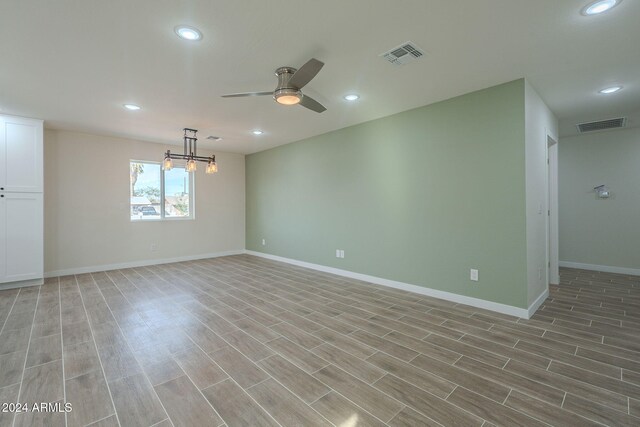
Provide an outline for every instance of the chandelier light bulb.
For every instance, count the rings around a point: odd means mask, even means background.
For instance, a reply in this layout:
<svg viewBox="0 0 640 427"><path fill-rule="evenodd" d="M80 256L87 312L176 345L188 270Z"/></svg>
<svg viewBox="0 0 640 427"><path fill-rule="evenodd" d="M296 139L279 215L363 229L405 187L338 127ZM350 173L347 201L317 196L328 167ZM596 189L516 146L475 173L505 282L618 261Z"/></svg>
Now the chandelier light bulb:
<svg viewBox="0 0 640 427"><path fill-rule="evenodd" d="M218 172L218 168L216 163L215 160L210 160L208 164L207 163L206 173L209 174L214 174Z"/></svg>
<svg viewBox="0 0 640 427"><path fill-rule="evenodd" d="M163 169L166 171L170 171L173 167L173 162L171 158L170 159L169 154L168 152L164 159L163 164Z"/></svg>
<svg viewBox="0 0 640 427"><path fill-rule="evenodd" d="M197 168L196 161L192 158L188 160L185 166L185 168L186 172L195 172Z"/></svg>

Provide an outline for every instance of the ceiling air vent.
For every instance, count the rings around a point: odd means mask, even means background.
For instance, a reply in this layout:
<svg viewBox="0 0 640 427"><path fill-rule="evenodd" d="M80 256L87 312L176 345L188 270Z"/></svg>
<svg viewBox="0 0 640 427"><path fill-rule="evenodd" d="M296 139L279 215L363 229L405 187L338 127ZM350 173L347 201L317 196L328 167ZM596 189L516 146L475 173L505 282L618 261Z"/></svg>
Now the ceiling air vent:
<svg viewBox="0 0 640 427"><path fill-rule="evenodd" d="M408 41L380 55L389 62L395 65L403 65L416 60L420 58L426 53L412 42Z"/></svg>
<svg viewBox="0 0 640 427"><path fill-rule="evenodd" d="M586 123L577 124L578 132L583 133L597 131L619 128L625 127L626 123L626 117L617 118L605 120Z"/></svg>

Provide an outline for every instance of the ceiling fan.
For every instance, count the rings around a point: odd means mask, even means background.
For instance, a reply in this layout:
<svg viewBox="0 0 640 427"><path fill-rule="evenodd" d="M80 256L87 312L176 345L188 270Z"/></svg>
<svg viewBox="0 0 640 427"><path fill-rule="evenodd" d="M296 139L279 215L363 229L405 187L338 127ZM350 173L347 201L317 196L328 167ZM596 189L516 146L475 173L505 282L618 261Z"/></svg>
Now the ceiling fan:
<svg viewBox="0 0 640 427"><path fill-rule="evenodd" d="M326 110L324 106L309 96L302 93L301 89L315 77L324 65L324 63L314 58L312 58L298 69L291 67L281 67L275 70L275 74L279 80L275 91L263 92L256 92L238 93L222 95L223 98L258 96L272 95L274 100L280 104L285 105L293 105L298 104L313 111L320 113Z"/></svg>

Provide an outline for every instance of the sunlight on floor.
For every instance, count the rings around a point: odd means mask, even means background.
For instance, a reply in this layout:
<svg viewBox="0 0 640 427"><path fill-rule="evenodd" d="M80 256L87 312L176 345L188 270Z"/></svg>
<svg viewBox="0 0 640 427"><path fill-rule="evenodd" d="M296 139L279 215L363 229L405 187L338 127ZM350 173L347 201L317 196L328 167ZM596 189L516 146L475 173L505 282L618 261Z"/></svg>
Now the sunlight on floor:
<svg viewBox="0 0 640 427"><path fill-rule="evenodd" d="M346 420L342 423L341 423L339 427L354 427L358 425L358 414L353 414Z"/></svg>

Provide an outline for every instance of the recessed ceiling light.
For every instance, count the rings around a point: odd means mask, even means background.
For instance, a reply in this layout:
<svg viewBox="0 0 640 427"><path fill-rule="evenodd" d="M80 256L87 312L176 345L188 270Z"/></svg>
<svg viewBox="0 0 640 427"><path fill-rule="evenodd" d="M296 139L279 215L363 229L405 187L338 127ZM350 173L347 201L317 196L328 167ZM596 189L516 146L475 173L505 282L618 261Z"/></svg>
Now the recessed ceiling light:
<svg viewBox="0 0 640 427"><path fill-rule="evenodd" d="M600 90L599 93L604 94L611 94L620 91L622 88L622 86L611 86L613 87L608 87Z"/></svg>
<svg viewBox="0 0 640 427"><path fill-rule="evenodd" d="M123 107L131 111L136 111L141 109L141 107L137 105L133 104L124 104Z"/></svg>
<svg viewBox="0 0 640 427"><path fill-rule="evenodd" d="M348 101L355 101L359 99L360 97L359 95L355 94L349 94L344 96L344 99Z"/></svg>
<svg viewBox="0 0 640 427"><path fill-rule="evenodd" d="M582 14L588 16L597 15L607 11L620 4L622 0L598 0L590 3L582 9Z"/></svg>
<svg viewBox="0 0 640 427"><path fill-rule="evenodd" d="M262 135L264 132L260 130L255 130L251 132L255 135Z"/></svg>
<svg viewBox="0 0 640 427"><path fill-rule="evenodd" d="M181 38L190 41L197 41L203 39L202 33L196 28L184 25L182 25L175 27L175 33Z"/></svg>

